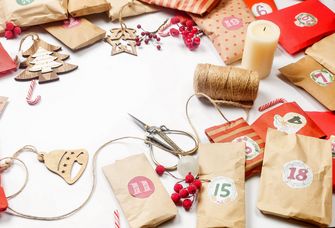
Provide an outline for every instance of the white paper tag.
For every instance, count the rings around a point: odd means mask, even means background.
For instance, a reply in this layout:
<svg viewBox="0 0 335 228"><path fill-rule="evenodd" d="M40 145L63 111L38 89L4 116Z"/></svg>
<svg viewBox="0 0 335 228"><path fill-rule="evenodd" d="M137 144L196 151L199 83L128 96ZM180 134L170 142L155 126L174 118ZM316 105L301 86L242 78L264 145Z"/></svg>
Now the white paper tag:
<svg viewBox="0 0 335 228"><path fill-rule="evenodd" d="M299 189L308 187L313 181L313 173L309 166L300 160L292 160L283 165L282 176L283 181L290 187L293 188L299 188Z"/></svg>
<svg viewBox="0 0 335 228"><path fill-rule="evenodd" d="M231 178L220 176L213 178L209 184L208 194L211 201L218 204L222 204L227 202L230 201L234 201L237 197L237 193L235 183Z"/></svg>

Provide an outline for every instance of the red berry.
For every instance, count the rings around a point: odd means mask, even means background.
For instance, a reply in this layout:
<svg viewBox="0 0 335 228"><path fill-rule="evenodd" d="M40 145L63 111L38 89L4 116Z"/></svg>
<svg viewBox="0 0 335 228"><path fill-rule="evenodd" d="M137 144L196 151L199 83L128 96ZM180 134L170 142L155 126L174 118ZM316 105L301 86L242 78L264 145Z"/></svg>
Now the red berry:
<svg viewBox="0 0 335 228"><path fill-rule="evenodd" d="M159 37L157 37L156 40L159 41L162 39Z"/></svg>
<svg viewBox="0 0 335 228"><path fill-rule="evenodd" d="M153 38L153 36L150 32L149 37L149 38Z"/></svg>
<svg viewBox="0 0 335 228"><path fill-rule="evenodd" d="M180 199L180 197L178 193L173 193L171 196L172 201L176 204L179 203Z"/></svg>
<svg viewBox="0 0 335 228"><path fill-rule="evenodd" d="M193 181L195 182L191 183L197 187L197 189L201 189L202 185L202 182L199 180L197 179Z"/></svg>
<svg viewBox="0 0 335 228"><path fill-rule="evenodd" d="M141 42L136 42L136 46L141 46Z"/></svg>
<svg viewBox="0 0 335 228"><path fill-rule="evenodd" d="M193 40L194 43L199 45L200 43L200 38L199 37L195 37Z"/></svg>
<svg viewBox="0 0 335 228"><path fill-rule="evenodd" d="M195 35L191 32L189 32L187 36L188 38L192 39L194 36Z"/></svg>
<svg viewBox="0 0 335 228"><path fill-rule="evenodd" d="M187 189L184 188L179 191L179 195L181 198L185 198L188 197L189 193Z"/></svg>
<svg viewBox="0 0 335 228"><path fill-rule="evenodd" d="M198 33L198 29L194 27L192 29L192 33L197 34Z"/></svg>
<svg viewBox="0 0 335 228"><path fill-rule="evenodd" d="M193 21L191 20L187 20L186 23L187 28L188 27L192 27L193 25Z"/></svg>
<svg viewBox="0 0 335 228"><path fill-rule="evenodd" d="M166 170L164 166L160 165L156 166L156 170L155 168L156 173L160 176L162 176L165 171Z"/></svg>
<svg viewBox="0 0 335 228"><path fill-rule="evenodd" d="M190 199L185 199L184 201L183 199L182 205L187 212L190 208L191 208L193 203L192 202Z"/></svg>
<svg viewBox="0 0 335 228"><path fill-rule="evenodd" d="M191 194L195 194L197 190L197 188L194 184L190 184L187 189L189 190L187 191Z"/></svg>
<svg viewBox="0 0 335 228"><path fill-rule="evenodd" d="M6 30L4 35L6 39L12 39L14 36L13 32L8 30Z"/></svg>
<svg viewBox="0 0 335 228"><path fill-rule="evenodd" d="M180 21L179 17L175 16L176 17L171 18L171 24L176 24L180 22Z"/></svg>
<svg viewBox="0 0 335 228"><path fill-rule="evenodd" d="M161 50L161 46L159 45L157 45L157 49L160 50Z"/></svg>
<svg viewBox="0 0 335 228"><path fill-rule="evenodd" d="M179 31L177 29L173 28L171 28L170 31L169 30L171 36L175 37L179 36Z"/></svg>
<svg viewBox="0 0 335 228"><path fill-rule="evenodd" d="M139 25L138 23L137 28L140 29L141 27L140 23Z"/></svg>
<svg viewBox="0 0 335 228"><path fill-rule="evenodd" d="M174 191L177 193L179 193L180 190L184 188L183 187L181 184L177 183L174 185Z"/></svg>
<svg viewBox="0 0 335 228"><path fill-rule="evenodd" d="M180 26L179 29L180 33L181 32L185 31L185 27L184 26Z"/></svg>
<svg viewBox="0 0 335 228"><path fill-rule="evenodd" d="M186 183L192 183L194 181L194 177L190 172L188 173L190 174L186 175L185 180Z"/></svg>
<svg viewBox="0 0 335 228"><path fill-rule="evenodd" d="M149 39L145 39L144 43L145 41L145 44L147 44L149 43Z"/></svg>
<svg viewBox="0 0 335 228"><path fill-rule="evenodd" d="M14 29L15 25L11 22L6 22L6 26L5 30L10 31L12 31Z"/></svg>
<svg viewBox="0 0 335 228"><path fill-rule="evenodd" d="M141 35L144 36L147 34L145 32L141 32Z"/></svg>

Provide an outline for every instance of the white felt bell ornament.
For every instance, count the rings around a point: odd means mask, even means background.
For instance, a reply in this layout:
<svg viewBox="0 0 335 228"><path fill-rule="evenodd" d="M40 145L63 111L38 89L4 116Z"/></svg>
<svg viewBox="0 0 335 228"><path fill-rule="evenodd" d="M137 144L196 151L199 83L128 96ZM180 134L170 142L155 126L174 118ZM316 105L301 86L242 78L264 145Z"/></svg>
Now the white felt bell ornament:
<svg viewBox="0 0 335 228"><path fill-rule="evenodd" d="M188 174L190 173L194 176L197 176L199 172L199 165L197 159L192 156L188 156L190 155L186 156L182 156L179 160L178 164L177 165L177 170L182 177L184 177Z"/></svg>

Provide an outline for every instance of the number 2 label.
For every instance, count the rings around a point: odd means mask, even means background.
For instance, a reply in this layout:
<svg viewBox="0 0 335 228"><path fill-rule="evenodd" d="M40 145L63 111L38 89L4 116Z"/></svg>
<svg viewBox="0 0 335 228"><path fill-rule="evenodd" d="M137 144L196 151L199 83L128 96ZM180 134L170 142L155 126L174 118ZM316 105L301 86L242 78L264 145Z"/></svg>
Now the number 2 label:
<svg viewBox="0 0 335 228"><path fill-rule="evenodd" d="M312 183L313 179L313 173L309 166L303 162L299 160L293 160L291 161L286 163L283 167L282 177L284 182L290 187L293 188L305 188L309 186Z"/></svg>
<svg viewBox="0 0 335 228"><path fill-rule="evenodd" d="M209 185L209 191L208 193L211 200L212 201L218 204L222 204L230 200L231 201L236 200L234 199L238 196L237 195L236 187L234 182L231 178L219 176L212 179Z"/></svg>

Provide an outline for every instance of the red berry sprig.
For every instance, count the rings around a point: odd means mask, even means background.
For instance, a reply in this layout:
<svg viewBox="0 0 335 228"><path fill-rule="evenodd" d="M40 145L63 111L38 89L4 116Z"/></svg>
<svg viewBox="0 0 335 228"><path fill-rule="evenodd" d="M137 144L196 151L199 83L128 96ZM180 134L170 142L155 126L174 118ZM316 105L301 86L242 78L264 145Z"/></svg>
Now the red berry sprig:
<svg viewBox="0 0 335 228"><path fill-rule="evenodd" d="M153 45L158 49L156 50L161 50L161 42L160 44L161 39L157 34L156 35L157 31L151 32L144 30L140 24L139 25L138 23L137 28L142 30L139 37L138 35L135 40L137 46L141 46L142 42L143 42L147 45L151 43Z"/></svg>
<svg viewBox="0 0 335 228"><path fill-rule="evenodd" d="M177 25L179 29L173 28L172 27L169 31L170 35L174 37L179 37L180 33L182 36L185 44L191 51L194 50L200 46L201 39L200 38L203 34L203 32L198 29L194 24L193 20L178 16L174 16L170 21L172 25Z"/></svg>
<svg viewBox="0 0 335 228"><path fill-rule="evenodd" d="M15 26L15 24L11 22L6 22L6 26L4 35L6 39L12 39L20 35L21 33L21 28L19 26Z"/></svg>

